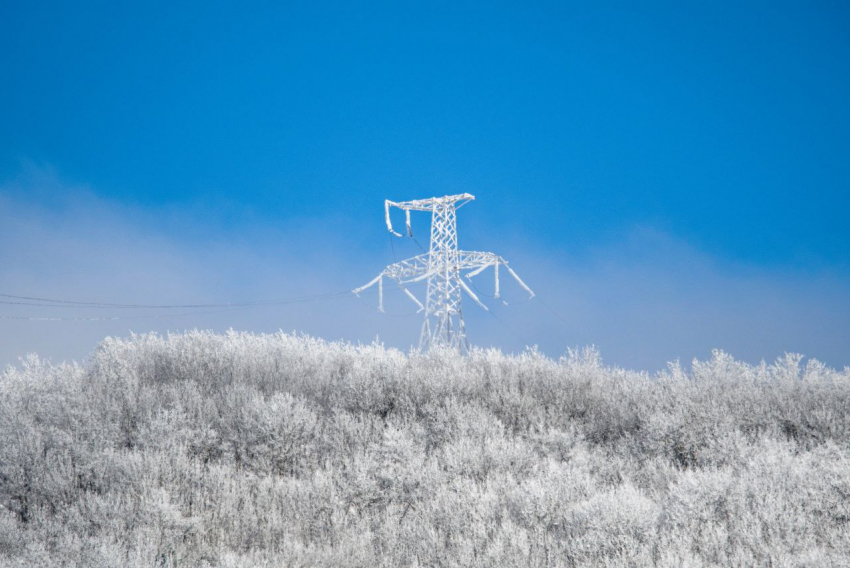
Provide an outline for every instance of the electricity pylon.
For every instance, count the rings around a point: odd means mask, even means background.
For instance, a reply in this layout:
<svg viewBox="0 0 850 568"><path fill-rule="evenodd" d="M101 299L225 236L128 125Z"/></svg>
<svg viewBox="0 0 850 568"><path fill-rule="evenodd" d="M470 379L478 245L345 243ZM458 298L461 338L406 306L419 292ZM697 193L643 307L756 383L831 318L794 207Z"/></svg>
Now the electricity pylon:
<svg viewBox="0 0 850 568"><path fill-rule="evenodd" d="M454 349L464 353L469 349L462 313L462 292L464 292L483 309L489 311L461 278L461 271L470 270L463 277L470 279L479 274L488 267L493 266L495 279L495 297L499 299L499 266L504 266L510 274L529 295L529 299L534 296L533 292L508 265L507 261L494 253L458 250L456 210L474 199L474 195L463 194L403 202L385 201L385 217L388 230L395 236L402 237L393 228L390 216L390 207L397 207L405 212L407 235L412 238L411 211L421 211L432 212L430 252L388 266L375 279L353 291L356 295L377 283L379 292L379 310L383 312L383 277L394 279L405 293L425 314L420 336L419 349L423 351L440 347ZM424 305L405 285L427 280L426 300Z"/></svg>

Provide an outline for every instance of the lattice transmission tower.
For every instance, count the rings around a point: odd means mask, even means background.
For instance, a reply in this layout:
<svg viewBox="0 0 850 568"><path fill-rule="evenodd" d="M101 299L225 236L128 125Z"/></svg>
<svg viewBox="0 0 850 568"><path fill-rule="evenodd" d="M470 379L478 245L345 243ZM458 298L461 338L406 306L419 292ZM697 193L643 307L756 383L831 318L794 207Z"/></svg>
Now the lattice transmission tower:
<svg viewBox="0 0 850 568"><path fill-rule="evenodd" d="M457 221L456 213L459 208L473 200L475 196L463 194L402 202L385 201L385 216L387 228L394 236L402 237L393 228L390 216L390 207L397 207L405 212L407 235L412 238L411 211L422 211L431 212L431 230L430 251L388 266L374 280L352 291L357 294L377 284L379 293L379 310L383 312L383 277L391 278L419 308L418 312L424 312L424 321L421 329L419 347L423 351L438 347L447 347L465 353L469 348L462 312L462 292L466 294L482 308L489 311L463 280L462 276L469 279L479 274L491 265L494 269L495 287L495 298L500 298L499 277L499 267L504 266L509 273L529 295L529 300L535 294L508 265L507 261L495 254L489 252L463 251L458 249ZM424 305L405 285L427 280L426 299Z"/></svg>

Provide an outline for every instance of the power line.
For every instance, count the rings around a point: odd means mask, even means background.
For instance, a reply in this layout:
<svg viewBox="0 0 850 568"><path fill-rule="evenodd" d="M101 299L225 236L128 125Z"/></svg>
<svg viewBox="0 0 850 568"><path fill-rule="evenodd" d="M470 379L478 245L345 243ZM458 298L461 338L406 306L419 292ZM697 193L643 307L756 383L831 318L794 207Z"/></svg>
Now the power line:
<svg viewBox="0 0 850 568"><path fill-rule="evenodd" d="M382 314L387 316L400 318L409 317L418 313L421 310L416 310L405 313L392 313L382 310L378 308L374 308L358 295L354 296L363 303L366 308L370 310L374 310ZM387 291L389 292L396 291L392 289Z"/></svg>
<svg viewBox="0 0 850 568"><path fill-rule="evenodd" d="M331 293L271 300L216 303L178 304L127 304L103 302L94 302L78 301L14 295L0 293L0 297L29 301L16 301L0 300L0 304L15 305L24 305L44 307L80 308L85 307L99 309L103 308L126 309L181 309L204 308L233 308L276 305L302 301L307 301L347 295L351 292L347 290Z"/></svg>
<svg viewBox="0 0 850 568"><path fill-rule="evenodd" d="M394 245L394 241L391 234L388 234L389 240L391 245L393 260L394 263L397 262L396 254Z"/></svg>
<svg viewBox="0 0 850 568"><path fill-rule="evenodd" d="M187 308L212 307L218 309L177 313L143 314L111 316L82 316L62 317L15 315L0 315L0 319L9 320L40 321L111 321L135 319L158 319L201 315L269 306L275 306L343 298L350 297L350 291L346 290L337 292L257 302L245 302L222 304L209 304L165 305L123 304L111 304L88 302L82 302L78 305L55 304L24 304L42 307L52 307L97 308L101 307L124 308L134 307L139 308ZM42 298L23 297L45 301L65 302L72 304L70 300L53 300ZM0 294L3 297L22 297L6 294Z"/></svg>
<svg viewBox="0 0 850 568"><path fill-rule="evenodd" d="M518 331L506 323L500 318L491 310L488 310L488 313L494 318L511 334L522 343L526 346L530 345L526 338L524 336L520 335Z"/></svg>
<svg viewBox="0 0 850 568"><path fill-rule="evenodd" d="M423 253L427 253L428 252L412 234L410 236Z"/></svg>
<svg viewBox="0 0 850 568"><path fill-rule="evenodd" d="M572 324L563 317L553 308L541 298L538 298L539 303L544 306L547 310L559 320L566 325L572 330Z"/></svg>
<svg viewBox="0 0 850 568"><path fill-rule="evenodd" d="M200 315L230 311L227 307L222 309L198 312L179 313L157 314L132 315L128 316L104 316L82 317L54 317L22 316L0 315L0 319L11 320L40 321L112 321L134 319L158 319Z"/></svg>
<svg viewBox="0 0 850 568"><path fill-rule="evenodd" d="M576 335L577 331L570 321L565 318L542 298L538 293L534 296L518 301L509 303L503 300L504 306L514 306L535 300L552 316L562 323L567 331ZM475 291L481 295L493 299L497 297L494 295L488 294L482 291L477 287L471 278L469 281ZM507 325L491 311L491 314L516 337L521 339L518 334L514 329Z"/></svg>

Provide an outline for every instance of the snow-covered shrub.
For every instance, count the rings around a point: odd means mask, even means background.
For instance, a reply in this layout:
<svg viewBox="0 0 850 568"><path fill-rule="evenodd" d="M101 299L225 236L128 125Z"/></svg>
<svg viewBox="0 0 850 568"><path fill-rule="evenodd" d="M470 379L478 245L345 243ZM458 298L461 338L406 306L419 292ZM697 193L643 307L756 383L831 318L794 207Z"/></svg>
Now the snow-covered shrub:
<svg viewBox="0 0 850 568"><path fill-rule="evenodd" d="M711 565L841 566L850 553L850 370L837 371L791 354L771 364L747 365L718 350L688 371L676 362L657 376L604 366L597 350L571 351L555 362L532 349L513 357L494 350L475 350L466 358L447 352L406 354L377 345L358 346L293 335L195 332L165 336L147 335L105 339L83 366L53 366L31 357L0 375L0 567L11 566L518 566L670 566Z"/></svg>

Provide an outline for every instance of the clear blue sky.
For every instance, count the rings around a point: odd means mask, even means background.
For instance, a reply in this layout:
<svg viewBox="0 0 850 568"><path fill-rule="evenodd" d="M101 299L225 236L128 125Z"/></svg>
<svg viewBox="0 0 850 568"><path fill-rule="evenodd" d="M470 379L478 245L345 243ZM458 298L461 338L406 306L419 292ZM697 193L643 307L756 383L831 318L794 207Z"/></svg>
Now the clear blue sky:
<svg viewBox="0 0 850 568"><path fill-rule="evenodd" d="M527 3L523 8L492 3L225 3L5 2L0 9L0 176L5 196L23 210L39 209L43 217L67 209L77 191L112 208L130 208L133 219L147 218L159 238L176 242L237 241L260 228L325 223L302 248L347 245L359 256L349 276L354 286L387 263L389 253L380 217L383 198L404 199L469 191L479 199L462 213L461 228L476 248L508 253L519 268L527 250L537 266L550 262L564 272L600 273L601 258L634 259L629 247L639 247L648 273L660 264L672 273L689 272L690 262L667 264L668 246L697 256L720 278L753 278L767 286L788 280L778 302L812 301L825 277L833 301L812 307L833 316L844 307L850 261L850 10L844 2L771 2ZM727 346L750 358L772 358L806 339L789 315L789 335L780 341ZM850 364L848 328L829 327L835 345L823 356L833 364ZM658 351L657 358L705 356L708 343ZM25 281L28 292L38 292L36 269L19 269L31 277L14 281L7 265L0 281L6 288ZM599 342L605 357L607 334L585 338L579 326L555 345ZM730 286L719 280L707 293L734 313L722 291ZM657 360L622 355L622 364L651 364ZM610 291L622 300L626 286ZM638 294L626 308L646 301ZM777 324L766 315L761 327Z"/></svg>

